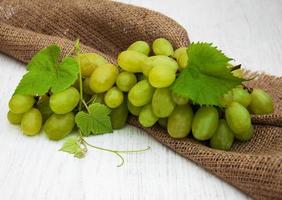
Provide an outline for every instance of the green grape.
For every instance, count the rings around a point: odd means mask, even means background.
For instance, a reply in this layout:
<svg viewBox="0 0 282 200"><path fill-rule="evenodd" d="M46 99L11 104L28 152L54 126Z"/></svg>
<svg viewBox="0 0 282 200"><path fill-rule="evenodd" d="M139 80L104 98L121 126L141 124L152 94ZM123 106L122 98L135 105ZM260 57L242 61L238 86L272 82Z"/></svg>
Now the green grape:
<svg viewBox="0 0 282 200"><path fill-rule="evenodd" d="M21 119L22 121L23 114L20 114L14 113L10 111L7 113L7 118L11 124L21 124Z"/></svg>
<svg viewBox="0 0 282 200"><path fill-rule="evenodd" d="M116 80L119 73L118 68L115 66L111 64L106 64L98 66L92 74L90 78L90 80L89 84L92 91L96 93L101 93L105 92L111 88L114 84Z"/></svg>
<svg viewBox="0 0 282 200"><path fill-rule="evenodd" d="M162 127L166 129L167 128L168 118L161 118L159 119L158 120L158 124Z"/></svg>
<svg viewBox="0 0 282 200"><path fill-rule="evenodd" d="M88 95L92 95L95 93L91 90L90 85L90 78L86 78L83 82L83 93Z"/></svg>
<svg viewBox="0 0 282 200"><path fill-rule="evenodd" d="M75 125L75 118L73 113L71 112L64 114L54 114L46 121L44 126L44 130L50 140L58 140L62 139L68 135L69 134L70 134L73 129Z"/></svg>
<svg viewBox="0 0 282 200"><path fill-rule="evenodd" d="M110 108L116 108L121 105L122 101L123 103L124 97L122 91L120 90L116 87L112 87L111 89L107 91L104 97L104 101L106 105Z"/></svg>
<svg viewBox="0 0 282 200"><path fill-rule="evenodd" d="M132 105L128 99L127 104L127 106L130 113L135 116L138 116L142 108L143 107L138 107L133 105L133 103Z"/></svg>
<svg viewBox="0 0 282 200"><path fill-rule="evenodd" d="M159 66L153 67L149 74L149 81L152 86L156 88L162 88L169 87L174 81L176 77L176 73L173 69L165 67Z"/></svg>
<svg viewBox="0 0 282 200"><path fill-rule="evenodd" d="M162 118L167 117L172 113L175 106L175 103L173 102L169 88L158 88L160 89L156 89L153 95L152 100L152 109L155 115L158 117Z"/></svg>
<svg viewBox="0 0 282 200"><path fill-rule="evenodd" d="M103 57L95 53L86 53L82 54L78 54L77 59L79 62L80 63L81 73L83 77L90 77L93 72L95 69L97 67L104 64L108 63L106 59Z"/></svg>
<svg viewBox="0 0 282 200"><path fill-rule="evenodd" d="M41 129L42 123L42 116L39 110L35 108L33 108L31 109L25 113L23 115L21 122L21 128L24 134L28 136L33 136L39 133Z"/></svg>
<svg viewBox="0 0 282 200"><path fill-rule="evenodd" d="M138 52L143 54L147 56L149 55L150 51L150 47L148 43L144 41L137 41L135 42L128 47L128 50L130 50Z"/></svg>
<svg viewBox="0 0 282 200"><path fill-rule="evenodd" d="M158 55L156 56L152 56L148 57L143 61L142 66L142 70L144 75L149 76L151 69L157 66L161 66L165 68L166 67L174 69L175 73L178 69L178 66L177 62L173 59L169 57L162 55Z"/></svg>
<svg viewBox="0 0 282 200"><path fill-rule="evenodd" d="M172 96L173 101L178 105L184 105L188 103L189 101L189 99L185 97L180 96L175 93L172 92L171 96Z"/></svg>
<svg viewBox="0 0 282 200"><path fill-rule="evenodd" d="M9 108L12 112L17 114L21 114L26 112L32 108L35 101L34 97L27 95L26 95L17 94L13 95L9 102Z"/></svg>
<svg viewBox="0 0 282 200"><path fill-rule="evenodd" d="M152 45L153 51L156 55L161 55L172 56L174 52L172 45L167 39L163 38L159 38L155 40L154 40Z"/></svg>
<svg viewBox="0 0 282 200"><path fill-rule="evenodd" d="M42 96L41 96L37 104L37 108L38 108L42 115L43 122L45 122L53 113L53 112L50 107L49 104L49 102L50 98L46 95Z"/></svg>
<svg viewBox="0 0 282 200"><path fill-rule="evenodd" d="M273 106L272 97L267 93L261 89L253 89L252 93L251 94L251 102L249 108L251 112L258 115L267 114L273 113L274 109Z"/></svg>
<svg viewBox="0 0 282 200"><path fill-rule="evenodd" d="M248 111L245 107L240 104L236 102L232 102L226 109L225 112L225 116L227 123L230 128L234 133L234 134L242 136L248 132L251 126L251 120L250 115Z"/></svg>
<svg viewBox="0 0 282 200"><path fill-rule="evenodd" d="M240 87L239 87L232 89L232 97L233 101L237 102L244 106L244 107L248 107L251 102L251 97L249 93L247 93L249 92Z"/></svg>
<svg viewBox="0 0 282 200"><path fill-rule="evenodd" d="M225 94L224 95L224 96L220 98L219 102L222 107L226 107L230 105L233 101L233 96L232 91L233 90L229 91Z"/></svg>
<svg viewBox="0 0 282 200"><path fill-rule="evenodd" d="M180 70L181 70L187 67L188 63L188 56L186 50L185 52L181 52L177 60Z"/></svg>
<svg viewBox="0 0 282 200"><path fill-rule="evenodd" d="M124 70L130 72L134 72L134 73L138 72L142 72L142 63L147 57L147 56L141 53L135 51L129 50L125 51L124 51L119 54L118 57L117 61L119 66Z"/></svg>
<svg viewBox="0 0 282 200"><path fill-rule="evenodd" d="M138 106L138 107L146 105L146 104L150 103L151 100L154 92L154 88L151 86L147 80L143 80L139 82L132 87L128 94L128 99L134 106Z"/></svg>
<svg viewBox="0 0 282 200"><path fill-rule="evenodd" d="M177 61L178 59L181 53L182 55L183 51L185 54L187 50L187 47L181 47L177 49L174 51L173 57L174 57Z"/></svg>
<svg viewBox="0 0 282 200"><path fill-rule="evenodd" d="M116 108L112 109L111 113L110 114L111 120L111 124L113 129L119 129L123 128L126 124L127 119L128 115L128 110L126 101L122 101L124 102L119 106Z"/></svg>
<svg viewBox="0 0 282 200"><path fill-rule="evenodd" d="M202 141L210 139L214 134L216 131L218 126L219 116L217 109L213 107L203 107L199 108L194 117L192 124L192 133L195 139Z"/></svg>
<svg viewBox="0 0 282 200"><path fill-rule="evenodd" d="M117 87L122 91L125 92L127 92L136 84L137 80L136 75L135 77L134 73L123 71L125 72L121 72L118 76L116 82Z"/></svg>
<svg viewBox="0 0 282 200"><path fill-rule="evenodd" d="M220 119L222 120L219 120L218 126L216 131L212 137L210 141L210 146L213 148L223 150L230 150L231 147L234 141L234 134L230 128L229 129L228 125L224 119Z"/></svg>
<svg viewBox="0 0 282 200"><path fill-rule="evenodd" d="M177 105L171 115L168 117L167 128L169 135L173 138L182 138L187 137L191 130L193 118L193 113L192 109L190 105Z"/></svg>
<svg viewBox="0 0 282 200"><path fill-rule="evenodd" d="M250 140L253 136L254 134L254 129L252 125L251 125L250 129L242 135L235 134L235 138L239 140L240 141L244 141L242 142Z"/></svg>
<svg viewBox="0 0 282 200"><path fill-rule="evenodd" d="M153 113L151 104L149 104L143 107L142 108L139 114L139 118L138 119L140 124L144 127L150 127L154 125L158 120L158 117L153 114L155 113Z"/></svg>
<svg viewBox="0 0 282 200"><path fill-rule="evenodd" d="M73 87L71 87L61 92L51 95L49 103L49 105L52 111L57 114L65 114L73 110L78 104L80 99L80 95L78 91Z"/></svg>

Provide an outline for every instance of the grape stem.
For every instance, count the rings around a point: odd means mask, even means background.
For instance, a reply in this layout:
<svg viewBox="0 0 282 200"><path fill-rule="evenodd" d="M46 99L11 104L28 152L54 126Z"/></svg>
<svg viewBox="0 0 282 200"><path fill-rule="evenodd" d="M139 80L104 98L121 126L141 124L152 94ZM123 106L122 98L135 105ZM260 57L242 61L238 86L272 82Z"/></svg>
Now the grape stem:
<svg viewBox="0 0 282 200"><path fill-rule="evenodd" d="M236 65L230 68L230 71L234 71L241 68L241 64L237 65Z"/></svg>

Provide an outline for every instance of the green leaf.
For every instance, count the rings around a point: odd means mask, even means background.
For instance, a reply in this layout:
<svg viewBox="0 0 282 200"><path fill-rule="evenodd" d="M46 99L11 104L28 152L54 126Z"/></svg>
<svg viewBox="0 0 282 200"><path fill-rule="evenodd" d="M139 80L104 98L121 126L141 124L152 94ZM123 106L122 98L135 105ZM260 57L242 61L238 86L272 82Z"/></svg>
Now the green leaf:
<svg viewBox="0 0 282 200"><path fill-rule="evenodd" d="M67 153L72 154L76 157L78 158L82 158L84 157L87 150L87 149L82 147L82 145L81 138L77 136L73 136L66 138L66 139L63 145L59 150Z"/></svg>
<svg viewBox="0 0 282 200"><path fill-rule="evenodd" d="M188 60L188 65L180 74L174 83L171 88L173 92L181 96L187 97L197 104L204 105L213 105L220 106L219 100L223 95L233 88L242 83L243 79L235 77L228 68L228 63L231 59L227 57L219 50L211 44L207 43L193 43L187 48Z"/></svg>
<svg viewBox="0 0 282 200"><path fill-rule="evenodd" d="M91 134L91 133L95 135L111 132L112 132L111 120L110 119L109 115L111 111L108 107L102 104L98 103L95 103L89 106L89 113L87 113L83 111L78 112L75 117L75 121L77 125L85 137L86 136L87 136Z"/></svg>
<svg viewBox="0 0 282 200"><path fill-rule="evenodd" d="M68 88L74 83L78 76L79 68L77 63L74 58L69 57L65 57L61 62L58 61L60 54L60 47L55 45L51 45L41 50L32 58L27 67L28 71L23 77L16 89L15 93L30 95L42 95L46 93L50 90L54 93L56 93Z"/></svg>

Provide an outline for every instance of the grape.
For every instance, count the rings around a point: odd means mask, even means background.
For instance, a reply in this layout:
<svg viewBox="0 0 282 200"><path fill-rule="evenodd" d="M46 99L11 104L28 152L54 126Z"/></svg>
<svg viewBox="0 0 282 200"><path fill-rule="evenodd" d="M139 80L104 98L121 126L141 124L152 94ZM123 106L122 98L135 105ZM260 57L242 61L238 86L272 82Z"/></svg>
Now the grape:
<svg viewBox="0 0 282 200"><path fill-rule="evenodd" d="M64 114L54 114L46 121L44 126L44 130L50 140L58 140L62 139L68 135L73 129L75 125L75 118L73 113L71 112Z"/></svg>
<svg viewBox="0 0 282 200"><path fill-rule="evenodd" d="M193 112L191 107L189 106L191 105L177 105L171 115L168 117L167 128L169 135L174 138L182 138L187 137L191 130L192 123L193 117Z"/></svg>
<svg viewBox="0 0 282 200"><path fill-rule="evenodd" d="M251 103L249 107L250 111L253 113L258 115L267 114L273 113L274 110L273 106L272 97L267 93L261 89L253 89L253 90L251 94Z"/></svg>
<svg viewBox="0 0 282 200"><path fill-rule="evenodd" d="M143 107L138 107L133 105L133 103L132 105L128 99L127 104L127 106L130 113L135 116L138 116L142 108Z"/></svg>
<svg viewBox="0 0 282 200"><path fill-rule="evenodd" d="M27 95L16 94L14 95L13 95L9 102L9 107L10 111L11 111L16 114L21 114L26 112L31 109L34 103L35 103L35 99L31 96Z"/></svg>
<svg viewBox="0 0 282 200"><path fill-rule="evenodd" d="M148 43L144 41L137 41L135 42L128 47L128 50L130 50L138 52L143 54L147 56L149 55L150 51L150 47Z"/></svg>
<svg viewBox="0 0 282 200"><path fill-rule="evenodd" d="M172 95L172 98L174 102L178 105L184 105L188 103L189 102L188 98L180 96L175 93L170 94Z"/></svg>
<svg viewBox="0 0 282 200"><path fill-rule="evenodd" d="M181 53L182 55L183 52L186 53L187 49L186 47L181 47L177 49L174 51L173 57L177 60L178 60L178 59Z"/></svg>
<svg viewBox="0 0 282 200"><path fill-rule="evenodd" d="M77 57L77 59L79 62L81 70L81 73L83 77L90 77L92 73L95 69L95 68L99 66L107 63L107 60L101 56L95 53L85 53L83 54L79 54Z"/></svg>
<svg viewBox="0 0 282 200"><path fill-rule="evenodd" d="M38 100L37 106L42 115L43 122L45 122L53 113L53 112L50 107L49 105L49 101L50 99L47 95L43 95L45 96L40 97L39 102Z"/></svg>
<svg viewBox="0 0 282 200"><path fill-rule="evenodd" d="M157 66L167 67L170 68L174 69L175 73L178 69L178 65L177 62L173 59L169 57L161 55L156 55L158 56L154 56L148 57L143 61L142 66L142 70L144 75L149 76L149 71L150 73L151 69Z"/></svg>
<svg viewBox="0 0 282 200"><path fill-rule="evenodd" d="M156 88L164 88L170 86L174 81L176 77L176 74L174 70L170 68L159 66L153 67L149 74L149 81L152 86Z"/></svg>
<svg viewBox="0 0 282 200"><path fill-rule="evenodd" d="M90 78L86 78L83 82L83 93L88 95L92 95L95 93L91 90L90 85Z"/></svg>
<svg viewBox="0 0 282 200"><path fill-rule="evenodd" d="M39 110L35 108L33 108L31 109L25 113L23 115L21 122L21 128L24 134L29 136L33 136L39 133L42 125L42 116Z"/></svg>
<svg viewBox="0 0 282 200"><path fill-rule="evenodd" d="M79 102L80 98L80 95L78 91L73 87L71 87L61 92L51 95L49 103L49 105L52 111L57 114L65 114L71 111L76 107Z"/></svg>
<svg viewBox="0 0 282 200"><path fill-rule="evenodd" d="M23 114L17 114L10 111L7 113L7 118L11 124L20 124L23 116Z"/></svg>
<svg viewBox="0 0 282 200"><path fill-rule="evenodd" d="M252 125L251 125L250 129L242 135L235 134L235 138L239 140L240 141L244 141L242 142L250 140L253 136L254 134L254 129Z"/></svg>
<svg viewBox="0 0 282 200"><path fill-rule="evenodd" d="M153 114L155 113L153 113L151 104L149 104L143 107L142 108L139 115L139 123L144 127L150 127L154 125L158 120L158 117Z"/></svg>
<svg viewBox="0 0 282 200"><path fill-rule="evenodd" d="M122 101L123 103L124 97L122 91L117 88L118 87L114 87L107 91L107 92L104 97L104 101L107 106L111 108L116 108L121 105Z"/></svg>
<svg viewBox="0 0 282 200"><path fill-rule="evenodd" d="M142 80L132 87L128 94L128 98L131 103L135 106L143 106L149 103L150 103L151 100L154 92L154 88L151 86L147 80Z"/></svg>
<svg viewBox="0 0 282 200"><path fill-rule="evenodd" d="M210 146L213 148L223 150L230 150L231 147L233 143L234 139L234 134L230 128L228 126L225 120L224 119L220 119L222 120L219 120L218 126L216 131L212 137L210 141Z"/></svg>
<svg viewBox="0 0 282 200"><path fill-rule="evenodd" d="M192 124L192 132L195 139L202 141L210 139L214 134L216 131L218 126L219 116L217 109L213 107L203 107L199 108L194 117Z"/></svg>
<svg viewBox="0 0 282 200"><path fill-rule="evenodd" d="M159 119L158 120L158 124L162 127L166 129L167 127L168 118L161 118Z"/></svg>
<svg viewBox="0 0 282 200"><path fill-rule="evenodd" d="M251 126L251 120L250 115L248 111L245 107L240 104L236 102L232 102L226 109L225 111L225 115L227 123L230 128L234 133L234 134L242 136L248 132Z"/></svg>
<svg viewBox="0 0 282 200"><path fill-rule="evenodd" d="M127 92L136 84L137 80L136 75L135 77L134 73L128 72L124 72L126 71L122 72L118 75L116 82L117 87L122 91Z"/></svg>
<svg viewBox="0 0 282 200"><path fill-rule="evenodd" d="M232 97L233 101L237 102L244 106L244 107L248 107L251 102L251 97L249 93L247 93L249 92L240 87L239 87L232 89Z"/></svg>
<svg viewBox="0 0 282 200"><path fill-rule="evenodd" d="M174 52L172 45L167 39L163 38L157 38L159 39L154 40L152 46L153 50L156 55L161 55L172 56Z"/></svg>
<svg viewBox="0 0 282 200"><path fill-rule="evenodd" d="M188 63L188 57L187 52L181 52L177 60L178 64L181 70L182 69L183 69L187 67Z"/></svg>
<svg viewBox="0 0 282 200"><path fill-rule="evenodd" d="M96 93L101 93L105 92L111 88L114 84L116 80L119 73L118 68L115 66L111 64L106 64L98 66L92 74L90 78L90 80L89 84L92 91Z"/></svg>
<svg viewBox="0 0 282 200"><path fill-rule="evenodd" d="M123 128L126 124L127 119L128 115L128 110L126 101L122 101L124 102L119 106L116 108L112 109L111 113L110 114L111 120L111 124L113 129L119 129Z"/></svg>
<svg viewBox="0 0 282 200"><path fill-rule="evenodd" d="M167 117L172 113L175 106L175 103L173 102L169 88L161 88L155 90L152 100L152 107L154 114L158 117L162 118Z"/></svg>
<svg viewBox="0 0 282 200"><path fill-rule="evenodd" d="M141 65L143 61L147 58L147 56L141 53L134 51L129 50L121 52L118 56L118 60L117 61L119 66L124 70L130 72L134 72L134 73L138 72L142 72L142 65Z"/></svg>

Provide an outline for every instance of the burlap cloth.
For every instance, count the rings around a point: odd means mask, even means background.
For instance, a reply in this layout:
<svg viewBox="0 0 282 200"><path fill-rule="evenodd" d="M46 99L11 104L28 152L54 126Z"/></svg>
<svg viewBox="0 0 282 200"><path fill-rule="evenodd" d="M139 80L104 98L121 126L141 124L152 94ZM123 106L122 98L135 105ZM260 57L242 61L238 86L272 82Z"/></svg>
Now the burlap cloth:
<svg viewBox="0 0 282 200"><path fill-rule="evenodd" d="M96 52L106 57L109 61L114 62L119 51L126 49L133 41L140 40L151 41L159 37L164 37L171 41L175 47L188 45L189 41L186 31L174 21L159 13L142 8L120 3L102 0L79 0L75 1L63 0L48 0L44 1L36 0L0 0L0 52L11 56L25 63L40 49L54 42L62 47L64 53L68 52L73 45L75 39L81 38L83 52ZM247 143L236 143L230 151L214 150L189 138L180 140L171 139L166 132L157 125L152 128L143 129L156 139L181 155L193 161L212 173L256 199L282 199L282 78L261 74L258 79L250 82L247 86L263 88L272 95L275 103L275 111L272 115L252 117L255 125L255 137ZM131 116L129 123L137 127L141 128L136 119Z"/></svg>

